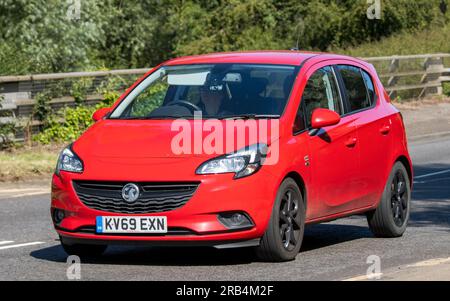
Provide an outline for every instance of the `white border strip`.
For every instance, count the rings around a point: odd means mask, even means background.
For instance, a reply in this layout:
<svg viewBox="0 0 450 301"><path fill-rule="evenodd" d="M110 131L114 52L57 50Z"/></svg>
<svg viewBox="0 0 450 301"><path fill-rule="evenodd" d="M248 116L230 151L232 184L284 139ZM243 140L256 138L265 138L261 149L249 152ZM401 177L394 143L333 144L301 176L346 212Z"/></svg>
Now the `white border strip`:
<svg viewBox="0 0 450 301"><path fill-rule="evenodd" d="M12 248L16 248L29 246L41 244L44 244L44 242L31 242L29 243L25 243L13 245L6 246L0 247L0 250L8 249Z"/></svg>
<svg viewBox="0 0 450 301"><path fill-rule="evenodd" d="M0 241L0 245L11 244L9 243L14 243L14 241Z"/></svg>
<svg viewBox="0 0 450 301"><path fill-rule="evenodd" d="M414 177L414 180L419 179L425 178L437 175L448 173L450 173L450 169L446 169L448 170L445 170L437 172L427 174L419 176Z"/></svg>

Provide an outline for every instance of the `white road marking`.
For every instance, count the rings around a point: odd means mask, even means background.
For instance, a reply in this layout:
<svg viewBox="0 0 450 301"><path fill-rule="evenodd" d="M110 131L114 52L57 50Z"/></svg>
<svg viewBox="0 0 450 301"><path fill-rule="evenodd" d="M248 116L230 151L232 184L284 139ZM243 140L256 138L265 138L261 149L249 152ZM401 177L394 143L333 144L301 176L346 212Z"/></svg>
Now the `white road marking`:
<svg viewBox="0 0 450 301"><path fill-rule="evenodd" d="M0 200L30 196L41 195L50 193L50 190L47 188L44 189L40 188L30 188L28 189L8 189L0 190Z"/></svg>
<svg viewBox="0 0 450 301"><path fill-rule="evenodd" d="M9 243L14 243L14 241L0 241L0 245L11 244Z"/></svg>
<svg viewBox="0 0 450 301"><path fill-rule="evenodd" d="M450 173L450 169L446 169L448 170L445 170L437 172L427 174L419 176L414 177L415 181L417 179L421 179L437 175L448 173Z"/></svg>
<svg viewBox="0 0 450 301"><path fill-rule="evenodd" d="M47 194L51 193L48 191L38 191L36 192L24 193L20 194L5 196L0 196L0 199L19 198L20 197L31 196Z"/></svg>
<svg viewBox="0 0 450 301"><path fill-rule="evenodd" d="M49 191L49 189L47 188L18 188L14 189L2 189L1 188L0 193L11 193L18 192L35 191Z"/></svg>
<svg viewBox="0 0 450 301"><path fill-rule="evenodd" d="M46 242L29 242L31 243L26 243L11 245L0 247L0 250L8 249L12 248L16 248L29 246L41 244L43 244Z"/></svg>
<svg viewBox="0 0 450 301"><path fill-rule="evenodd" d="M412 183L417 184L423 184L437 182L441 182L445 180L449 180L450 182L450 177L443 177L445 178L440 178L432 179L424 181L415 181Z"/></svg>

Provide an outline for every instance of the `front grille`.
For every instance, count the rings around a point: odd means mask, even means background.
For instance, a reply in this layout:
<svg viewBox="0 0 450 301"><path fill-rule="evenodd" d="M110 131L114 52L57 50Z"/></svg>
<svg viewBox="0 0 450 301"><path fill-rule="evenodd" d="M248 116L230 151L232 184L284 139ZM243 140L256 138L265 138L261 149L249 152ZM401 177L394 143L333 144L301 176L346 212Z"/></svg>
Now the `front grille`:
<svg viewBox="0 0 450 301"><path fill-rule="evenodd" d="M118 213L135 214L164 212L174 210L181 207L186 204L193 195L198 187L199 183L169 183L145 182L146 183L133 182L140 187L140 193L139 198L135 201L130 203L125 201L122 197L122 189L128 182L109 182L87 181L74 181L73 186L80 200L88 207L101 211Z"/></svg>

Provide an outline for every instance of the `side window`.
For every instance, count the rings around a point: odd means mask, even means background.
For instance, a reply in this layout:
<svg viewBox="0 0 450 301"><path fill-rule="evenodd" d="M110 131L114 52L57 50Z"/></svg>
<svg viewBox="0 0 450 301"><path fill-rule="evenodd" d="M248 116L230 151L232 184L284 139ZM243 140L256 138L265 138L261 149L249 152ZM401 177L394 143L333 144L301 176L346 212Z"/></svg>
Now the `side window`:
<svg viewBox="0 0 450 301"><path fill-rule="evenodd" d="M166 95L166 92L168 88L168 84L162 81L140 92L131 105L130 112L129 116L133 117L142 116L146 116L152 112L156 108L162 105Z"/></svg>
<svg viewBox="0 0 450 301"><path fill-rule="evenodd" d="M311 125L311 119L313 111L318 108L323 108L331 110L340 114L342 113L338 88L333 71L331 67L325 67L316 71L309 79L303 92L302 101L304 104L306 119L306 123L308 127Z"/></svg>
<svg viewBox="0 0 450 301"><path fill-rule="evenodd" d="M338 69L342 77L346 90L347 100L350 107L350 112L356 111L370 107L372 104L372 102L366 87L366 81L363 77L363 73L361 72L360 68L352 66L346 65L339 65ZM372 88L373 90L373 83Z"/></svg>
<svg viewBox="0 0 450 301"><path fill-rule="evenodd" d="M294 134L302 131L306 129L306 126L304 116L305 116L302 103L300 103L299 108L297 112L296 117L294 122L293 131Z"/></svg>
<svg viewBox="0 0 450 301"><path fill-rule="evenodd" d="M376 97L374 85L371 77L366 71L362 70L361 70L366 86L368 93L370 105L373 105L375 102L375 95Z"/></svg>

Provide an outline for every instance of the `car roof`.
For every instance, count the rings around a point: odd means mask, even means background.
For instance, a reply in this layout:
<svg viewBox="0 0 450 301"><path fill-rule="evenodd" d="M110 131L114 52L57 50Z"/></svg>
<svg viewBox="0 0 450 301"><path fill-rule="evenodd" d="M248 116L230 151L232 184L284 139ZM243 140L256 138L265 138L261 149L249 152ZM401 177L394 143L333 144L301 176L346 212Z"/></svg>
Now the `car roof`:
<svg viewBox="0 0 450 301"><path fill-rule="evenodd" d="M199 64L232 63L274 64L299 66L307 60L313 57L317 57L317 59L323 60L340 59L367 64L367 63L357 58L348 56L329 53L282 50L276 51L253 51L231 52L216 53L175 58L165 62L162 65L170 66L175 65Z"/></svg>
<svg viewBox="0 0 450 301"><path fill-rule="evenodd" d="M162 64L168 66L174 65L195 64L220 63L243 63L266 64L292 65L297 66L301 65L305 60L321 54L322 53L293 51L247 51L243 52L232 52L216 53L201 55L181 57L170 60Z"/></svg>

